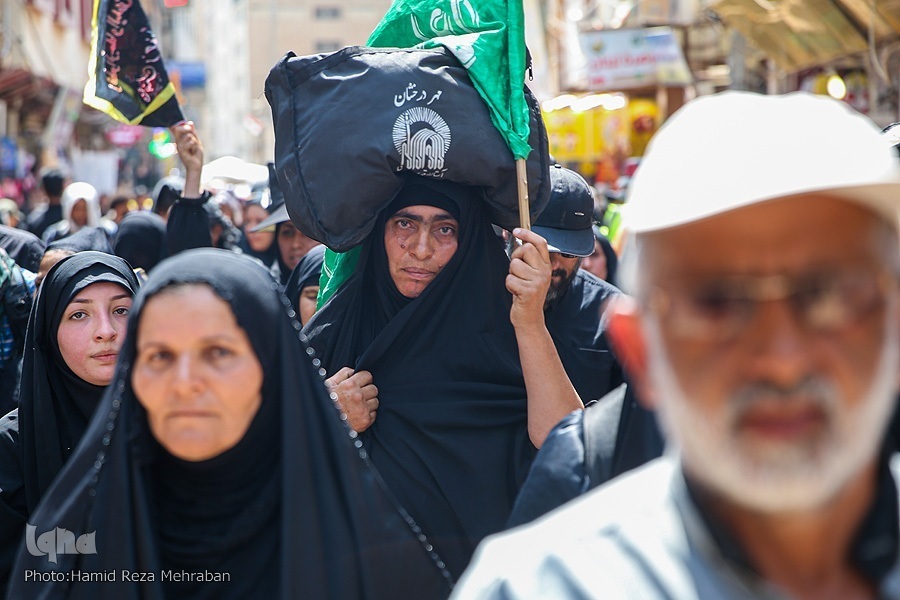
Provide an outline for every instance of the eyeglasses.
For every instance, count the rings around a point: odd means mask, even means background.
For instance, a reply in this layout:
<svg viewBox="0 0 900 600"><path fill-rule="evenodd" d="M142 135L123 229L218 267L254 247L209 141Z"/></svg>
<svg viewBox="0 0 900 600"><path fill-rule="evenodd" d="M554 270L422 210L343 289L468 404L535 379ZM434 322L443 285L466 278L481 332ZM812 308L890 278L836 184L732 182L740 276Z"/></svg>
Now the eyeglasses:
<svg viewBox="0 0 900 600"><path fill-rule="evenodd" d="M781 275L758 277L723 277L697 281L683 280L666 289L657 286L649 289L645 303L664 320L674 335L686 339L714 341L732 341L748 327L762 302L781 300L788 301L798 323L809 331L817 333L834 333L857 322L863 317L884 304L889 287L897 282L897 276L880 271L851 268L842 268L824 272L792 277Z"/></svg>
<svg viewBox="0 0 900 600"><path fill-rule="evenodd" d="M556 254L563 258L567 259L571 259L580 258L577 256L572 254L560 252L551 252L552 254Z"/></svg>

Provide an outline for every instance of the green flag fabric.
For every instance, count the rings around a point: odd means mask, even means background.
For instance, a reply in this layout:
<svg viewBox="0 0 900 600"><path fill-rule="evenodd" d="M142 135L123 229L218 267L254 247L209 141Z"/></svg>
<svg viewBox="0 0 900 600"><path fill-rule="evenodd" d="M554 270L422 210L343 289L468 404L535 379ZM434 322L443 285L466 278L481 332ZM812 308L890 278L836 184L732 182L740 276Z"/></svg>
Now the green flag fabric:
<svg viewBox="0 0 900 600"><path fill-rule="evenodd" d="M361 245L342 253L338 253L326 248L320 280L319 292L317 298L317 310L322 307L344 282L354 273L361 250Z"/></svg>
<svg viewBox="0 0 900 600"><path fill-rule="evenodd" d="M515 158L526 158L531 150L528 143L529 131L529 114L523 91L526 57L524 30L524 14L522 0L395 0L388 12L369 37L367 45L374 47L432 47L443 45L455 56L466 69L476 89L489 108L493 123L506 141Z"/></svg>

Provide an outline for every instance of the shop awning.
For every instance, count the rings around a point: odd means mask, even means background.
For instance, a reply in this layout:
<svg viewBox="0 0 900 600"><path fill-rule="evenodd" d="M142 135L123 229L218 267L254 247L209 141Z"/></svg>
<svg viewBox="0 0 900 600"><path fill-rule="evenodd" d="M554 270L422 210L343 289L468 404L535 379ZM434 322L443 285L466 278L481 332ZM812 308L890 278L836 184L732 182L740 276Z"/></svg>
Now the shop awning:
<svg viewBox="0 0 900 600"><path fill-rule="evenodd" d="M0 100L11 102L17 101L28 102L32 101L37 97L43 97L52 103L57 87L51 80L36 75L24 69L19 68L5 69L0 67Z"/></svg>
<svg viewBox="0 0 900 600"><path fill-rule="evenodd" d="M873 26L874 40L879 44L900 38L900 0L711 0L708 5L726 24L736 30L770 57L781 68L787 71L795 71L825 63L868 50L869 26Z"/></svg>

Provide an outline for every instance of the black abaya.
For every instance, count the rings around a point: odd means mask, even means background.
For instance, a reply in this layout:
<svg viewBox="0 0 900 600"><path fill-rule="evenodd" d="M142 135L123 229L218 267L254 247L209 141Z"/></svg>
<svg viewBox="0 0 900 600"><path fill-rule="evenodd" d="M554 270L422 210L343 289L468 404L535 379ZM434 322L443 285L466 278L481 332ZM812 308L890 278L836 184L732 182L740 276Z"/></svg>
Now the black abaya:
<svg viewBox="0 0 900 600"><path fill-rule="evenodd" d="M447 581L414 524L394 503L324 389L317 361L310 359L292 308L268 273L252 259L222 250L205 249L185 252L156 266L135 302L116 375L78 449L31 520L38 534L62 526L78 535L95 531L96 554L63 554L56 565L21 548L12 578L11 598L54 597L103 599L162 598L437 598L447 594ZM262 404L242 441L211 460L189 463L170 456L152 438L145 413L132 390L131 375L141 311L149 298L172 284L206 283L232 308L239 326L246 332L263 370ZM25 570L44 572L120 573L125 571L154 574L154 580L138 584L121 581L24 582ZM164 571L228 573L230 581L179 583L162 580Z"/></svg>
<svg viewBox="0 0 900 600"><path fill-rule="evenodd" d="M382 214L364 246L355 272L304 329L330 376L345 366L372 372L380 404L374 424L362 435L373 462L387 483L445 559L452 574L460 576L481 538L502 529L536 451L527 434L527 399L515 335L509 316L512 299L504 284L510 266L475 188L411 177L406 186L418 186L412 194L405 187L400 194L424 199L416 203L445 207L448 198L455 204L459 218L458 248L453 257L416 300L402 297L390 277L383 238L385 224L398 207L396 199Z"/></svg>
<svg viewBox="0 0 900 600"><path fill-rule="evenodd" d="M89 285L99 282L113 282L134 293L139 284L128 264L121 259L104 253L87 251L64 258L49 271L34 303L27 330L21 382L19 407L0 420L0 593L5 587L16 548L25 530L26 521L75 448L105 388L90 384L77 377L65 363L59 352L56 334L64 310L75 295Z"/></svg>
<svg viewBox="0 0 900 600"><path fill-rule="evenodd" d="M29 512L34 510L38 502L80 439L105 388L88 383L73 373L60 354L56 334L63 312L74 296L81 290L94 283L109 282L120 285L134 295L139 285L131 268L123 259L102 252L84 251L63 259L49 271L39 291L29 320L20 389L20 404L18 410L20 442Z"/></svg>

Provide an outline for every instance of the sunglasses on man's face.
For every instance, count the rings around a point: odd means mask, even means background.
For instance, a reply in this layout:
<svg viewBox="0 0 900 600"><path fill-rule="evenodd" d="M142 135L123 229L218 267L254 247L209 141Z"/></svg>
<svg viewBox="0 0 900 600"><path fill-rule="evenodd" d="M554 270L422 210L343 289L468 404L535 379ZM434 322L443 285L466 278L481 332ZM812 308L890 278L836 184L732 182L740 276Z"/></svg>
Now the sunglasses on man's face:
<svg viewBox="0 0 900 600"><path fill-rule="evenodd" d="M580 258L577 256L572 254L560 252L551 252L552 254L556 254L563 258L567 259L571 259Z"/></svg>

